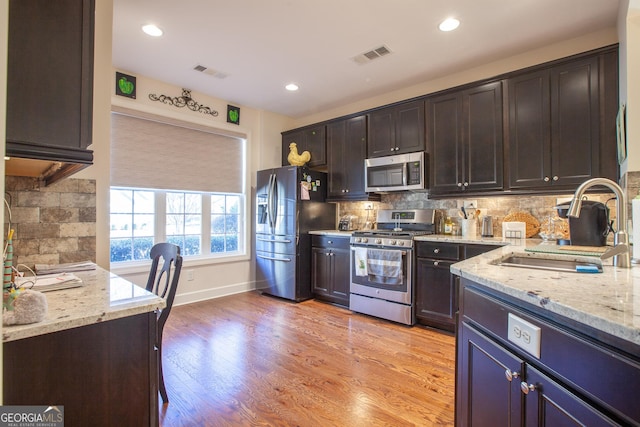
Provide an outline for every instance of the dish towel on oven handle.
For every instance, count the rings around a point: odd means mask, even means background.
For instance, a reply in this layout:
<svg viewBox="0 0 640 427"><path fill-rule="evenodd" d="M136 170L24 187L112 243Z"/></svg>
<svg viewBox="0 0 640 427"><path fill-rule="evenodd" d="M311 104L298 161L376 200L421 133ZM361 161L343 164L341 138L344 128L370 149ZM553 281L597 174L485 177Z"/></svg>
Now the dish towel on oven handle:
<svg viewBox="0 0 640 427"><path fill-rule="evenodd" d="M376 283L397 285L395 284L402 284L403 280L403 259L402 261L403 252L398 250L367 249L367 267L369 279Z"/></svg>
<svg viewBox="0 0 640 427"><path fill-rule="evenodd" d="M355 247L354 250L355 272L356 276L364 277L368 276L367 263L367 248L363 247Z"/></svg>

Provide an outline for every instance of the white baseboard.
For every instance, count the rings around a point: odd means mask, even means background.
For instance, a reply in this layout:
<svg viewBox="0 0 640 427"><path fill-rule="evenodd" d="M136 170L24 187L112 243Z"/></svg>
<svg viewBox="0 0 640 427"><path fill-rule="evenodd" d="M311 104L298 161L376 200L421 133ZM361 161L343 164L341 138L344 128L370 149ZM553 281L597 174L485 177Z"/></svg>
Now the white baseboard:
<svg viewBox="0 0 640 427"><path fill-rule="evenodd" d="M174 306L188 304L235 294L251 291L256 289L255 282L245 282L217 288L198 291L185 293L177 293L174 302Z"/></svg>

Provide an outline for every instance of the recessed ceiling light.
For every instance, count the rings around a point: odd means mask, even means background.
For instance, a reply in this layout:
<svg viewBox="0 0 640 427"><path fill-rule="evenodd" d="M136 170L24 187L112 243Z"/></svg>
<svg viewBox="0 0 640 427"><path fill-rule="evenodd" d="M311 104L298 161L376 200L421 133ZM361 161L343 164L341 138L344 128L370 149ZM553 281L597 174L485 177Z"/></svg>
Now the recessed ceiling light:
<svg viewBox="0 0 640 427"><path fill-rule="evenodd" d="M454 30L460 25L460 21L454 18L448 18L446 19L440 23L439 28L441 31L446 32Z"/></svg>
<svg viewBox="0 0 640 427"><path fill-rule="evenodd" d="M154 37L158 37L163 35L163 31L158 27L157 26L152 24L147 24L149 25L144 25L142 28L143 32L149 35Z"/></svg>
<svg viewBox="0 0 640 427"><path fill-rule="evenodd" d="M290 83L285 86L285 88L289 91L296 91L300 88L299 87L297 84L293 83Z"/></svg>

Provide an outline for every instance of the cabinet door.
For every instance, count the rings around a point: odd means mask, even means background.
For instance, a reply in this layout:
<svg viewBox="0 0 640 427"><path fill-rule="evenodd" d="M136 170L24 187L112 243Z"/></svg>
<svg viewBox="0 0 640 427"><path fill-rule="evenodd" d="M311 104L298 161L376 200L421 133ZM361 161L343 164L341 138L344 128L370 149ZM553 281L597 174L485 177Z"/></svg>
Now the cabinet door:
<svg viewBox="0 0 640 427"><path fill-rule="evenodd" d="M454 262L440 261L431 259L417 258L416 279L416 316L425 323L438 327L443 327L448 330L453 331L455 322L455 314L458 308L457 285L457 279L455 275L450 274L450 265Z"/></svg>
<svg viewBox="0 0 640 427"><path fill-rule="evenodd" d="M395 139L394 154L423 151L425 150L425 124L424 101L421 100L402 104L396 107L395 118Z"/></svg>
<svg viewBox="0 0 640 427"><path fill-rule="evenodd" d="M508 83L509 105L509 146L510 152L509 159L510 163L509 188L521 188L543 186L549 181L551 174L551 148L549 70L541 71L509 79Z"/></svg>
<svg viewBox="0 0 640 427"><path fill-rule="evenodd" d="M599 151L598 146L599 136L598 67L598 57L591 57L552 68L550 76L551 102L551 181L553 185L572 185L579 184L590 178L599 176Z"/></svg>
<svg viewBox="0 0 640 427"><path fill-rule="evenodd" d="M321 124L308 128L285 133L282 136L282 166L289 166L288 157L290 150L289 144L293 142L296 143L299 155L305 151L309 151L311 155L311 159L307 164L310 168L327 165L327 161L326 132L325 125Z"/></svg>
<svg viewBox="0 0 640 427"><path fill-rule="evenodd" d="M310 151L311 155L311 159L307 166L312 167L323 166L327 164L326 147L326 129L324 123L305 130L305 149Z"/></svg>
<svg viewBox="0 0 640 427"><path fill-rule="evenodd" d="M526 425L530 426L563 427L588 426L592 427L609 426L616 426L621 424L615 422L600 412L566 388L555 382L534 367L527 365L526 370L526 385L531 385L536 389L528 391L525 399L526 417Z"/></svg>
<svg viewBox="0 0 640 427"><path fill-rule="evenodd" d="M364 165L367 147L367 118L365 115L346 120L346 142L344 146L344 167L347 178L347 186L350 198L366 196L365 190L364 177L365 174Z"/></svg>
<svg viewBox="0 0 640 427"><path fill-rule="evenodd" d="M428 143L430 156L430 191L434 194L456 193L462 185L460 178L462 174L461 131L462 124L461 109L461 93L448 93L440 96L429 98L427 102Z"/></svg>
<svg viewBox="0 0 640 427"><path fill-rule="evenodd" d="M91 144L93 109L93 51L95 6L93 0L25 1L9 1L9 11L6 130L7 154L29 158L60 161L78 161L91 164L93 155L85 149Z"/></svg>
<svg viewBox="0 0 640 427"><path fill-rule="evenodd" d="M328 166L328 182L327 197L334 200L343 198L348 184L348 170L345 166L346 162L344 156L344 147L346 143L346 121L338 121L327 125Z"/></svg>
<svg viewBox="0 0 640 427"><path fill-rule="evenodd" d="M523 360L486 337L466 322L462 323L457 335L458 367L456 383L456 408L457 425L461 427L471 426L476 427L493 427L498 426L519 427L523 425L523 395L520 389L521 378L525 366ZM511 374L511 380L506 376L507 371Z"/></svg>
<svg viewBox="0 0 640 427"><path fill-rule="evenodd" d="M464 124L462 141L463 141L464 174L462 180L464 190L501 190L503 186L503 133L502 82L495 82L464 91L462 95Z"/></svg>
<svg viewBox="0 0 640 427"><path fill-rule="evenodd" d="M359 116L353 118L327 124L328 159L328 198L334 200L363 200L368 198L364 185L364 164L367 142L367 116Z"/></svg>
<svg viewBox="0 0 640 427"><path fill-rule="evenodd" d="M333 285L332 294L337 302L346 306L349 306L350 284L350 249L338 249L334 248L332 251L332 279Z"/></svg>
<svg viewBox="0 0 640 427"><path fill-rule="evenodd" d="M369 135L367 153L368 158L386 156L395 154L395 135L394 108L385 108L374 111L369 114Z"/></svg>
<svg viewBox="0 0 640 427"><path fill-rule="evenodd" d="M314 294L329 295L331 286L331 253L329 249L321 247L312 247L311 255L312 257L312 277L311 281L312 287L312 291Z"/></svg>

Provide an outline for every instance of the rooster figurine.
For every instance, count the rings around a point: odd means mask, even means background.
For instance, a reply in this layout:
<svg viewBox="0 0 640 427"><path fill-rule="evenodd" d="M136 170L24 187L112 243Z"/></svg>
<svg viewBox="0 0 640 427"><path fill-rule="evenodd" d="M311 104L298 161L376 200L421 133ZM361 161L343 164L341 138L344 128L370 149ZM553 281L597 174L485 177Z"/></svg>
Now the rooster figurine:
<svg viewBox="0 0 640 427"><path fill-rule="evenodd" d="M311 154L307 151L303 151L301 155L298 152L297 145L294 141L288 145L290 150L287 158L290 165L295 166L301 166L305 165L305 163L309 162L311 158Z"/></svg>

